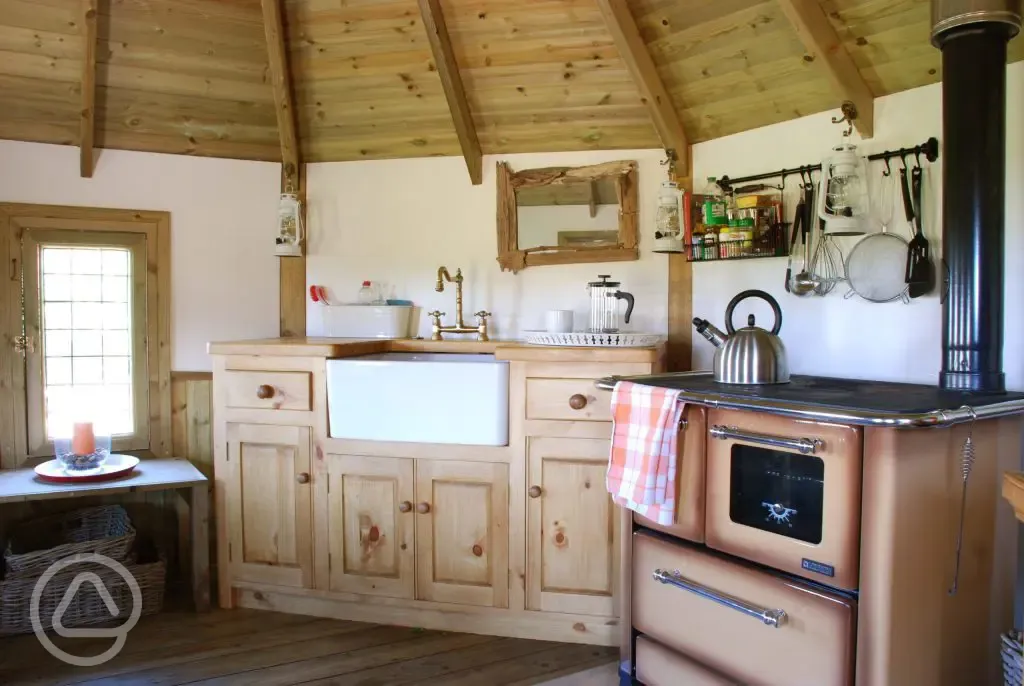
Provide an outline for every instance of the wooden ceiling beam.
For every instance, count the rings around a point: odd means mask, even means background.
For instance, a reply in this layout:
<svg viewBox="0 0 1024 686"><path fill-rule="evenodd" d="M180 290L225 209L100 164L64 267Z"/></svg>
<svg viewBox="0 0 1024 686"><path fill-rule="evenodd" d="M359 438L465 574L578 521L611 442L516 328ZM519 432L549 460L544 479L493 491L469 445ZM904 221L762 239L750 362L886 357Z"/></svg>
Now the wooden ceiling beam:
<svg viewBox="0 0 1024 686"><path fill-rule="evenodd" d="M679 158L677 168L682 175L688 173L685 160L689 144L684 128L672 100L665 87L625 0L598 0L598 4L619 53L637 86L646 105L663 146L668 150L674 150Z"/></svg>
<svg viewBox="0 0 1024 686"><path fill-rule="evenodd" d="M863 138L871 138L873 134L874 96L832 24L817 0L778 0L780 7L794 28L809 55L823 64L835 92L844 101L852 102L858 111L853 124Z"/></svg>
<svg viewBox="0 0 1024 686"><path fill-rule="evenodd" d="M301 163L301 153L297 136L292 84L285 39L282 5L284 0L262 0L261 4L273 94L279 133L282 164L282 191L297 193L300 200L303 226L305 224L305 175ZM279 258L279 332L282 337L304 336L306 331L305 291L306 285L306 260L303 256L284 256Z"/></svg>
<svg viewBox="0 0 1024 686"><path fill-rule="evenodd" d="M97 23L97 0L82 0L83 16L82 28L83 44L81 83L80 135L80 177L92 178L94 168L95 101L96 85L96 49L98 36Z"/></svg>
<svg viewBox="0 0 1024 686"><path fill-rule="evenodd" d="M472 185L482 184L482 152L449 36L440 5L439 0L418 0L420 12L437 69L456 131L459 142L469 173Z"/></svg>

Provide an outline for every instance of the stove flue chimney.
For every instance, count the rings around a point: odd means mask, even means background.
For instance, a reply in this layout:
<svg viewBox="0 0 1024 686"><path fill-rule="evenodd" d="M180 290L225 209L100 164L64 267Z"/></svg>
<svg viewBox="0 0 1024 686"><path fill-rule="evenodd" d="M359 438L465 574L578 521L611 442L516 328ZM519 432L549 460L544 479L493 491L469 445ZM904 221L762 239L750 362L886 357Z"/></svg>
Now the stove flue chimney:
<svg viewBox="0 0 1024 686"><path fill-rule="evenodd" d="M942 51L943 83L943 194L942 245L949 289L943 303L943 344L940 386L945 389L997 392L1005 391L1002 363L1003 330L1006 79L1007 42L1021 29L1021 0L932 0L932 43Z"/></svg>

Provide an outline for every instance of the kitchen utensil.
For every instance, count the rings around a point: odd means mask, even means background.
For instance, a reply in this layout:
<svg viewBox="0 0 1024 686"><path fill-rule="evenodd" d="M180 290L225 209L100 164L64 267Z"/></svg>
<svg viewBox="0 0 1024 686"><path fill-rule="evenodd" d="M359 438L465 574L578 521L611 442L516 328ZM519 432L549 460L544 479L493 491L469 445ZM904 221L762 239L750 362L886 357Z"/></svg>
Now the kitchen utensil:
<svg viewBox="0 0 1024 686"><path fill-rule="evenodd" d="M830 151L831 155L822 162L821 190L816 208L818 216L827 222L827 232L834 235L847 236L864 235L863 222L868 212L866 181L863 160L857 153L857 147L845 140Z"/></svg>
<svg viewBox="0 0 1024 686"><path fill-rule="evenodd" d="M801 201L797 208L793 224L791 228L791 237L789 247L787 265L784 286L786 292L791 292L792 271L793 255L802 223L803 206Z"/></svg>
<svg viewBox="0 0 1024 686"><path fill-rule="evenodd" d="M717 348L714 359L714 377L717 382L728 384L766 384L787 383L790 379L785 348L782 341L778 336L782 323L781 309L777 301L769 294L760 290L746 290L736 295L728 304L725 315L728 336L705 319L695 318L693 323L697 331ZM772 308L775 318L774 326L770 332L756 326L754 314L748 315L748 325L736 331L732 322L733 313L738 303L749 298L759 298L767 302Z"/></svg>
<svg viewBox="0 0 1024 686"><path fill-rule="evenodd" d="M801 271L794 277L789 291L798 296L804 296L812 292L818 283L812 276L808 270L811 256L810 245L810 225L813 205L813 185L805 184L803 190L803 211L801 217L801 234L804 248L803 265ZM798 214L801 209L798 205Z"/></svg>
<svg viewBox="0 0 1024 686"><path fill-rule="evenodd" d="M904 279L904 270L908 244L904 238L888 231L894 212L895 178L883 176L879 184L877 202L873 203L873 216L881 226L881 230L861 240L851 251L846 263L846 278L850 288L845 297L849 298L855 294L871 302L882 303L905 297L907 286Z"/></svg>
<svg viewBox="0 0 1024 686"><path fill-rule="evenodd" d="M915 234L908 245L905 274L905 281L909 286L908 293L911 299L925 295L934 289L935 281L934 269L930 259L929 243L925 237L922 228L922 182L923 170L919 165L911 170L912 191L914 211L914 222Z"/></svg>
<svg viewBox="0 0 1024 686"><path fill-rule="evenodd" d="M599 281L591 282L587 284L590 294L590 320L589 331L593 333L616 333L619 329L619 315L618 300L626 300L627 308L623 318L624 323L629 323L635 302L633 295L619 290L621 283L608 281L611 275L598 275Z"/></svg>
<svg viewBox="0 0 1024 686"><path fill-rule="evenodd" d="M824 296L831 292L839 281L843 280L843 258L841 250L831 234L826 231L826 221L818 217L819 237L812 257L810 271L813 276L818 282L814 289L814 293L819 296ZM824 193L824 189L819 187L819 193Z"/></svg>
<svg viewBox="0 0 1024 686"><path fill-rule="evenodd" d="M960 514L959 528L956 546L954 572L952 584L948 591L949 596L957 594L958 581L963 539L963 531L968 483L975 459L975 451L972 437L974 424L977 418L972 407L964 406L971 414L972 420L968 429L968 433L961 450L961 468L962 488Z"/></svg>
<svg viewBox="0 0 1024 686"><path fill-rule="evenodd" d="M545 317L546 331L549 333L567 333L572 331L573 327L573 310L548 310Z"/></svg>

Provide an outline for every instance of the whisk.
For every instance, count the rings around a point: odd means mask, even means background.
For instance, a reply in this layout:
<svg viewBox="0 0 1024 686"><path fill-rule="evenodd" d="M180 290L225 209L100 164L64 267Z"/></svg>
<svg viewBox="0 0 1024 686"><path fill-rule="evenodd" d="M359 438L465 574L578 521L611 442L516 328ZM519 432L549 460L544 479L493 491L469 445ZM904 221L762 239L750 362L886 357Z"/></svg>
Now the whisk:
<svg viewBox="0 0 1024 686"><path fill-rule="evenodd" d="M961 448L961 469L962 487L959 528L956 546L954 573L952 584L948 591L949 596L957 593L964 524L968 482L975 460L975 450L972 437L976 415L972 407L965 406L970 413L972 419L967 436Z"/></svg>
<svg viewBox="0 0 1024 686"><path fill-rule="evenodd" d="M811 262L810 271L819 282L814 289L815 295L824 296L831 292L839 282L845 279L844 258L840 248L831 235L825 232L825 223L822 219L819 225L821 237L815 248Z"/></svg>

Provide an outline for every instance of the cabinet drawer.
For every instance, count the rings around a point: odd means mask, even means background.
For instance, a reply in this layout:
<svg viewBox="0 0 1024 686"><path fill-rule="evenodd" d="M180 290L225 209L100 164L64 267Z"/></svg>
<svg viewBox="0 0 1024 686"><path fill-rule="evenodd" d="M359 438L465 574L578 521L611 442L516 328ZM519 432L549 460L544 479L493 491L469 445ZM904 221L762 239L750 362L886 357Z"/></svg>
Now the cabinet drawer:
<svg viewBox="0 0 1024 686"><path fill-rule="evenodd" d="M576 379L556 378L527 378L526 383L526 418L544 420L571 420L611 422L611 392L596 389L593 379L587 378Z"/></svg>
<svg viewBox="0 0 1024 686"><path fill-rule="evenodd" d="M845 686L852 683L855 631L855 603L850 599L791 579L777 576L687 545L672 543L643 532L634 535L633 558L632 618L634 627L662 644L745 684L768 686ZM784 611L775 628L752 613L770 613ZM678 580L688 588L655 580L655 570L660 570L664 577Z"/></svg>
<svg viewBox="0 0 1024 686"><path fill-rule="evenodd" d="M646 686L676 686L683 684L690 686L736 686L737 682L728 679L710 670L689 658L679 654L644 636L636 638L635 662L637 679Z"/></svg>
<svg viewBox="0 0 1024 686"><path fill-rule="evenodd" d="M241 408L307 411L311 409L311 374L306 372L244 371L226 371L224 375L226 405L230 408Z"/></svg>

